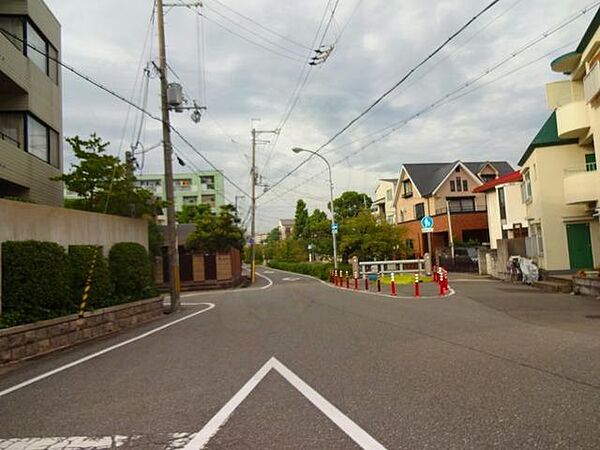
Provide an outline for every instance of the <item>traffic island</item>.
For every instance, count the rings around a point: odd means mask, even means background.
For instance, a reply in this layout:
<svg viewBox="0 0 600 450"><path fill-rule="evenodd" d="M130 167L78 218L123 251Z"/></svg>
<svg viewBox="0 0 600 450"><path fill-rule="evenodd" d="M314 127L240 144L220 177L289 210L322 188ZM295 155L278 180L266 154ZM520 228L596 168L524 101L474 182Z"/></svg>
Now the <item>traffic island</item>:
<svg viewBox="0 0 600 450"><path fill-rule="evenodd" d="M87 313L81 318L76 314L54 319L27 324L0 330L0 367L69 347L114 333L132 328L138 325L155 320L163 316L163 296L100 309L96 311Z"/></svg>

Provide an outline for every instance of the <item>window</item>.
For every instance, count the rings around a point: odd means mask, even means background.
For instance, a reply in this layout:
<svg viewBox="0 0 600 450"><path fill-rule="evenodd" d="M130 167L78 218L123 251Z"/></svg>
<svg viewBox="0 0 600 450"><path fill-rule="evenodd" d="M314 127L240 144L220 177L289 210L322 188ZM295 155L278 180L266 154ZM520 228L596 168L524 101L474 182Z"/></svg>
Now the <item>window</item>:
<svg viewBox="0 0 600 450"><path fill-rule="evenodd" d="M49 161L49 145L48 128L32 116L28 115L27 118L27 152L47 162Z"/></svg>
<svg viewBox="0 0 600 450"><path fill-rule="evenodd" d="M465 197L461 198L448 198L448 204L451 212L471 212L475 211L475 202L473 197Z"/></svg>
<svg viewBox="0 0 600 450"><path fill-rule="evenodd" d="M11 142L20 148L24 148L24 121L22 113L2 113L0 116L0 138Z"/></svg>
<svg viewBox="0 0 600 450"><path fill-rule="evenodd" d="M390 224L394 224L395 222L395 218L393 214L392 215L388 215L387 218L387 222Z"/></svg>
<svg viewBox="0 0 600 450"><path fill-rule="evenodd" d="M393 190L392 189L388 189L386 192L386 197L387 201L391 201L392 199L393 194Z"/></svg>
<svg viewBox="0 0 600 450"><path fill-rule="evenodd" d="M459 173L460 171L460 166L457 166L455 170L455 172Z"/></svg>
<svg viewBox="0 0 600 450"><path fill-rule="evenodd" d="M406 242L406 246L408 250L413 250L414 248L414 243L412 239L407 239Z"/></svg>
<svg viewBox="0 0 600 450"><path fill-rule="evenodd" d="M488 182L493 180L496 179L496 175L494 174L483 174L479 177L485 182Z"/></svg>
<svg viewBox="0 0 600 450"><path fill-rule="evenodd" d="M596 157L595 153L590 153L592 154L586 154L585 157L586 167L586 171L596 171L597 169Z"/></svg>
<svg viewBox="0 0 600 450"><path fill-rule="evenodd" d="M413 194L412 189L412 184L410 180L406 180L402 182L402 187L403 197L406 198L412 197Z"/></svg>
<svg viewBox="0 0 600 450"><path fill-rule="evenodd" d="M456 180L457 191L460 192L462 191L462 181L460 177L457 177Z"/></svg>
<svg viewBox="0 0 600 450"><path fill-rule="evenodd" d="M21 52L23 52L24 30L24 18L17 16L0 16L0 28L7 31L3 33L10 42Z"/></svg>
<svg viewBox="0 0 600 450"><path fill-rule="evenodd" d="M200 176L200 181L204 190L213 190L215 189L215 185L214 176Z"/></svg>
<svg viewBox="0 0 600 450"><path fill-rule="evenodd" d="M400 212L400 221L401 223L405 221L405 213L402 209Z"/></svg>
<svg viewBox="0 0 600 450"><path fill-rule="evenodd" d="M526 203L532 201L532 191L531 180L529 171L527 171L523 173L523 181L521 185L522 191L522 200Z"/></svg>
<svg viewBox="0 0 600 450"><path fill-rule="evenodd" d="M216 207L216 198L214 194L209 194L211 195L202 195L201 198L201 203L206 204L207 204L212 208Z"/></svg>
<svg viewBox="0 0 600 450"><path fill-rule="evenodd" d="M455 192L456 190L456 185L454 180L451 180L450 183L450 188L451 192Z"/></svg>
<svg viewBox="0 0 600 450"><path fill-rule="evenodd" d="M189 179L177 179L179 180L174 180L174 186L176 190L189 190L191 186L191 180Z"/></svg>
<svg viewBox="0 0 600 450"><path fill-rule="evenodd" d="M505 196L505 192L503 187L502 187L497 190L498 195L498 199L500 210L500 216L501 220L506 221L506 209Z"/></svg>
<svg viewBox="0 0 600 450"><path fill-rule="evenodd" d="M28 20L27 27L27 44L26 53L30 60L46 74L48 74L48 48L46 40L42 37Z"/></svg>
<svg viewBox="0 0 600 450"><path fill-rule="evenodd" d="M186 205L196 205L198 200L197 196L184 196L183 199L183 204Z"/></svg>
<svg viewBox="0 0 600 450"><path fill-rule="evenodd" d="M58 57L59 57L57 49L50 44L48 44L48 56L49 54L48 63L48 75L52 81L57 85L59 81L59 70Z"/></svg>
<svg viewBox="0 0 600 450"><path fill-rule="evenodd" d="M468 180L463 180L462 183L463 190L464 192L468 192L469 191L468 184Z"/></svg>
<svg viewBox="0 0 600 450"><path fill-rule="evenodd" d="M420 219L424 217L425 215L425 210L424 203L420 203L415 205L415 217L416 219Z"/></svg>

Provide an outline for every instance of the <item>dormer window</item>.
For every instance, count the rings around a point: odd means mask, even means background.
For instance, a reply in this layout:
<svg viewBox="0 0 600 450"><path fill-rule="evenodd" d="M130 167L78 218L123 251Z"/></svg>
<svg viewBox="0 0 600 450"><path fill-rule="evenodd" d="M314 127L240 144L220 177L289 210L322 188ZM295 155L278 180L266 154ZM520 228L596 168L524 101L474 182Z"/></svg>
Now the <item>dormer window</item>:
<svg viewBox="0 0 600 450"><path fill-rule="evenodd" d="M402 196L403 198L407 198L412 197L413 193L412 188L412 184L410 180L406 180L402 182Z"/></svg>

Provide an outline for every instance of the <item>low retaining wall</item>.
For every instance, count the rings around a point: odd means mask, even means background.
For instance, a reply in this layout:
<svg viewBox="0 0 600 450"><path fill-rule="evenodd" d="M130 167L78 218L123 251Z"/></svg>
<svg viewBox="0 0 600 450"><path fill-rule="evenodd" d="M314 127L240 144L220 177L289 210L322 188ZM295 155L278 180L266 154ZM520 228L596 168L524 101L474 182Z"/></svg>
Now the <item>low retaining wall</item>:
<svg viewBox="0 0 600 450"><path fill-rule="evenodd" d="M577 294L592 296L600 296L600 278L573 277L573 291Z"/></svg>
<svg viewBox="0 0 600 450"><path fill-rule="evenodd" d="M154 298L101 309L87 314L81 320L77 315L73 315L9 328L0 330L0 365L19 361L51 352L106 335L131 328L137 325L157 319L163 315L163 296Z"/></svg>

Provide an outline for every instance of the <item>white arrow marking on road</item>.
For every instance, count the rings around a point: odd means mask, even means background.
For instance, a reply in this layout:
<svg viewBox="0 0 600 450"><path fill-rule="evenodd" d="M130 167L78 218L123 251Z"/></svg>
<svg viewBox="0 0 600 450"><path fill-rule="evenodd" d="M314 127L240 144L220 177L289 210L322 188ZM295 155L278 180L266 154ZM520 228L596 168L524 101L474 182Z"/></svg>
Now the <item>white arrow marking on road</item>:
<svg viewBox="0 0 600 450"><path fill-rule="evenodd" d="M297 281L301 280L301 278L293 277L285 277L281 279L283 280L281 281L291 281L289 282Z"/></svg>
<svg viewBox="0 0 600 450"><path fill-rule="evenodd" d="M217 413L184 448L184 450L195 450L202 449L227 421L235 410L271 370L275 370L355 442L364 449L373 450L385 450L385 448L358 425L349 418L273 356L259 370Z"/></svg>

